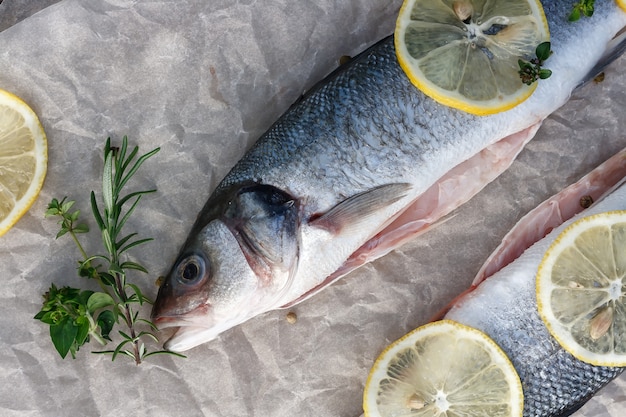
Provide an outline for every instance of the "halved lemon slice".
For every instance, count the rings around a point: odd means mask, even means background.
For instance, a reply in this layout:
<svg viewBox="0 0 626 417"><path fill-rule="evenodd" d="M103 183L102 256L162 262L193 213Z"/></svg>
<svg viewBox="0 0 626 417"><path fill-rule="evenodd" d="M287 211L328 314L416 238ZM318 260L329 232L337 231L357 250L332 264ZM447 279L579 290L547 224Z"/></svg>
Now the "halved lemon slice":
<svg viewBox="0 0 626 417"><path fill-rule="evenodd" d="M580 360L598 366L626 366L626 287L626 211L613 211L585 217L573 223L558 236L546 252L537 272L537 298L539 313L550 332L564 349Z"/></svg>
<svg viewBox="0 0 626 417"><path fill-rule="evenodd" d="M386 348L376 361L370 372L365 388L363 405L366 417L419 416L455 416L460 417L481 416L500 417L521 416L523 409L523 394L520 380L512 364L502 350L482 332L449 320L444 320L425 325L409 333Z"/></svg>
<svg viewBox="0 0 626 417"><path fill-rule="evenodd" d="M508 110L528 98L536 87L537 83L529 85L523 84L519 74L519 59L529 60L534 57L536 48L541 43L549 40L548 24L539 0L496 0L487 2L476 0L405 0L398 17L395 32L396 51L399 62L413 84L430 97L442 104L477 115L486 115Z"/></svg>
<svg viewBox="0 0 626 417"><path fill-rule="evenodd" d="M47 140L42 127L36 115L30 107L18 97L0 89L0 236L7 232L31 206L36 199L42 186L45 177L47 166Z"/></svg>

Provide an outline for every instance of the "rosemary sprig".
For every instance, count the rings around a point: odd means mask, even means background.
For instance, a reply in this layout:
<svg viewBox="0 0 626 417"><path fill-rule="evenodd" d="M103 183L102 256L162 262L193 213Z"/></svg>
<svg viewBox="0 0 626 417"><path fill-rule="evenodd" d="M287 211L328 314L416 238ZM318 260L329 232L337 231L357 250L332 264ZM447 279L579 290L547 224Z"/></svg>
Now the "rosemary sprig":
<svg viewBox="0 0 626 417"><path fill-rule="evenodd" d="M93 352L111 355L113 360L120 354L130 357L139 365L146 357L156 354L173 352L158 350L149 352L144 340L151 340L158 343L156 328L149 320L138 317L137 305L141 306L144 302L151 303L143 294L138 286L128 281L127 270L134 270L147 273L147 269L139 263L123 259L125 253L136 246L149 242L151 238L138 239L137 232L123 235L122 230L129 218L135 210L142 196L157 191L153 190L137 191L122 195L124 187L145 161L158 152L157 148L137 158L138 146L128 153L128 140L124 137L120 148L113 148L108 138L104 148L104 164L102 180L102 204L98 203L95 193L91 192L91 209L100 232L106 254L88 256L76 235L90 231L86 224L78 223L80 211L71 212L74 202L70 201L53 199L46 210L46 217L60 217L61 228L56 237L69 234L77 246L82 256L78 269L79 276L96 280L102 291L96 292L67 287L59 289L53 284L45 295L42 309L34 318L50 325L50 335L55 348L64 359L68 352L75 358L76 352L92 338L102 345L111 340L110 334L115 324L123 323L127 331L117 330L122 339L115 349ZM140 326L147 330L139 330Z"/></svg>

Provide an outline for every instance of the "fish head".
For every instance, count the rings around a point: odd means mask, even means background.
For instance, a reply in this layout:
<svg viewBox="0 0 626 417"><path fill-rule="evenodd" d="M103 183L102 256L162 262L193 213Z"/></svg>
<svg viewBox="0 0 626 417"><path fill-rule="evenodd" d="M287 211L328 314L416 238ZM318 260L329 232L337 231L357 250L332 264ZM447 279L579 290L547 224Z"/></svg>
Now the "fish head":
<svg viewBox="0 0 626 417"><path fill-rule="evenodd" d="M279 196L276 191L263 186L242 188L228 199L221 214L203 225L196 225L161 287L152 310L152 319L159 329L178 327L177 332L163 345L166 349L178 352L184 351L211 340L228 329L280 305L281 297L289 287L297 264L298 241L295 232L297 209L292 200Z"/></svg>
<svg viewBox="0 0 626 417"><path fill-rule="evenodd" d="M224 331L246 320L256 314L258 298L259 280L255 272L249 265L236 239L223 222L215 219L202 230L194 241L183 250L159 290L152 312L154 323L160 329L175 327L179 328L176 332L165 344L166 349L174 351L184 351L211 340Z"/></svg>

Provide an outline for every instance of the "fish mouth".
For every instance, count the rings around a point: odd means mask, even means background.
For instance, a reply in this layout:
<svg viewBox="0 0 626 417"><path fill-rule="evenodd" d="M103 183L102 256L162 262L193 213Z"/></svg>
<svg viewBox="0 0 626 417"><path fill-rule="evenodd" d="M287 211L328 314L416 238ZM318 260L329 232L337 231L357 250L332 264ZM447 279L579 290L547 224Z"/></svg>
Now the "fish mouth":
<svg viewBox="0 0 626 417"><path fill-rule="evenodd" d="M163 346L166 350L174 352L182 352L209 341L215 338L219 333L213 328L200 325L191 321L178 318L171 318L165 317L154 320L154 323L160 331L165 331L169 329L173 330Z"/></svg>
<svg viewBox="0 0 626 417"><path fill-rule="evenodd" d="M182 352L214 339L225 330L223 326L219 325L219 320L217 321L208 319L209 313L209 307L204 305L181 315L159 316L153 319L153 323L160 332L169 329L173 330L170 337L164 344L164 349L174 352ZM232 324L225 327L228 328L232 327Z"/></svg>
<svg viewBox="0 0 626 417"><path fill-rule="evenodd" d="M203 305L183 314L167 315L160 315L154 318L153 319L153 323L157 328L159 330L175 327L202 327L206 328L211 327L206 325L208 312L209 311L208 306Z"/></svg>
<svg viewBox="0 0 626 417"><path fill-rule="evenodd" d="M210 341L214 339L219 335L220 331L213 328L200 327L194 326L172 326L175 330L163 346L165 350L178 353L183 352Z"/></svg>

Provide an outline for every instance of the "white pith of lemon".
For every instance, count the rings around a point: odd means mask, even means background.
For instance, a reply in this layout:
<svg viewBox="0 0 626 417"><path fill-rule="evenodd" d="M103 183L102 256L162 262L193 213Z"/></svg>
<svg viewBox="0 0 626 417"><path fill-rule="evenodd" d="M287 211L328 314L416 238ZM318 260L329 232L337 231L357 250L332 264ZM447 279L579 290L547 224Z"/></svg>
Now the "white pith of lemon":
<svg viewBox="0 0 626 417"><path fill-rule="evenodd" d="M558 236L546 252L537 272L537 300L539 313L550 332L564 349L580 360L598 366L626 366L626 308L624 299L626 279L626 211L612 211L585 217L573 223Z"/></svg>
<svg viewBox="0 0 626 417"><path fill-rule="evenodd" d="M47 168L47 140L42 127L36 115L30 107L18 97L0 89L0 236L6 233L23 215L35 201L43 184Z"/></svg>
<svg viewBox="0 0 626 417"><path fill-rule="evenodd" d="M477 115L488 115L507 110L527 99L536 88L537 82L527 85L521 82L518 59L529 60L535 56L535 49L541 43L549 40L549 30L540 0L497 0L490 2L474 0L405 0L396 23L395 36L396 55L401 66L413 84L425 94L442 104Z"/></svg>
<svg viewBox="0 0 626 417"><path fill-rule="evenodd" d="M522 416L523 408L523 393L520 380L513 366L503 351L488 337L480 331L449 320L444 320L428 324L409 333L386 348L377 359L371 370L365 387L363 406L366 417L425 416L435 416L444 415L466 417L482 415L491 417Z"/></svg>

